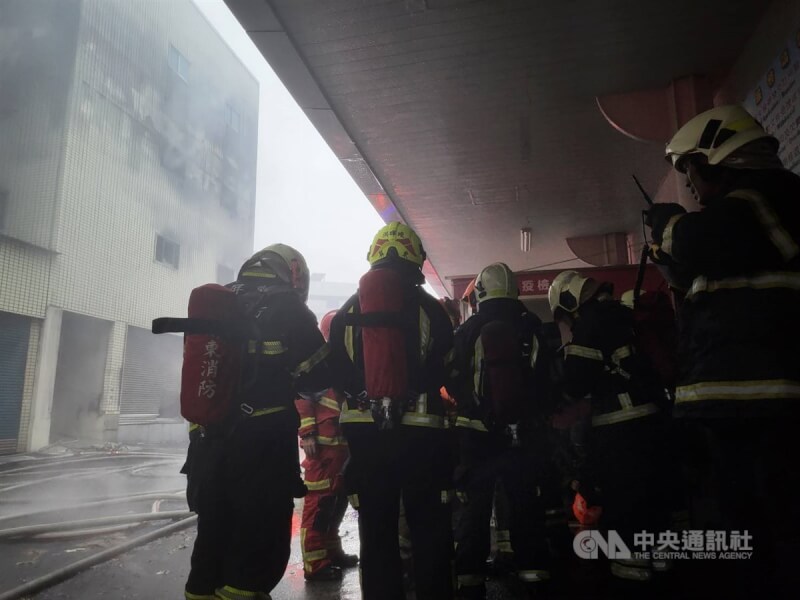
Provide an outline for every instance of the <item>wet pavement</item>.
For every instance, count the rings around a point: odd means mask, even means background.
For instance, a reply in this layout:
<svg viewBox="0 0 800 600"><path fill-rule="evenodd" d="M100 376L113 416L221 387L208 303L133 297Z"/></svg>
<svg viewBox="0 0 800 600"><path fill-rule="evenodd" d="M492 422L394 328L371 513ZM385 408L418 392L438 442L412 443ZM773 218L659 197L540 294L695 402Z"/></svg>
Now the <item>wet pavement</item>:
<svg viewBox="0 0 800 600"><path fill-rule="evenodd" d="M156 451L116 447L84 450L62 449L51 454L21 455L0 458L0 600L24 598L54 599L98 599L163 600L183 598L183 586L187 577L195 533L193 525L129 550L32 595L8 595L9 591L38 578L161 528L188 515L185 499L185 478L178 472L185 456L182 449ZM341 582L305 583L299 544L299 525L302 499L295 504L291 557L285 576L272 593L273 600L356 600L361 598L357 569L349 569ZM133 520L160 512L169 512L169 519L141 523L81 524L78 531L52 532L52 525L77 520L133 516ZM344 550L349 553L358 554L357 514L349 508L341 528ZM510 579L488 583L488 599L502 600L520 597ZM46 535L31 535L30 530L10 536L10 528L49 524ZM583 594L558 592L551 597L605 597L595 589L587 594L585 586Z"/></svg>
<svg viewBox="0 0 800 600"><path fill-rule="evenodd" d="M82 449L57 448L46 454L4 457L0 466L0 595L30 581L168 524L170 520L151 521L147 523L104 525L100 530L50 533L46 535L10 537L3 533L18 527L133 514L187 510L184 494L185 478L178 472L185 456L181 450ZM18 597L44 599L182 599L195 533L194 526L150 542L86 570L38 594ZM305 584L298 535L302 499L295 506L291 559L285 577L271 594L274 600L303 599L360 599L357 569L347 570L343 581ZM357 515L349 509L341 528L344 550L358 554ZM109 504L97 503L108 498L122 499Z"/></svg>

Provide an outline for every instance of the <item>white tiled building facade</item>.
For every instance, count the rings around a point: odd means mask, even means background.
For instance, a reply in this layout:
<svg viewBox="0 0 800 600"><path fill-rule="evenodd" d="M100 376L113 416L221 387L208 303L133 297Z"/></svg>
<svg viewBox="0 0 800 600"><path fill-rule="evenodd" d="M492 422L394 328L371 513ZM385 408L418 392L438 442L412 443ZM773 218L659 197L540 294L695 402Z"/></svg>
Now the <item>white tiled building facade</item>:
<svg viewBox="0 0 800 600"><path fill-rule="evenodd" d="M155 316L184 316L189 290L200 283L232 280L237 266L252 252L259 85L190 0L155 2L131 0L64 0L57 2L6 1L0 4L0 358L0 453L34 450L60 439L145 441L156 428L179 424L177 398L181 343L178 336L153 336L148 329Z"/></svg>

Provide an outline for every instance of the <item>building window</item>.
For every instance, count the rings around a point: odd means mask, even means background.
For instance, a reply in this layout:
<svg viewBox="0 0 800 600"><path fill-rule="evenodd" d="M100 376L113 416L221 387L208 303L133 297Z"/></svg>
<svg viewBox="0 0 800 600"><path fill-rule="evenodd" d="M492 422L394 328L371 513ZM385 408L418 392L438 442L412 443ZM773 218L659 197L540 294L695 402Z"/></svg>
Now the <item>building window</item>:
<svg viewBox="0 0 800 600"><path fill-rule="evenodd" d="M226 123L231 130L238 133L240 130L241 123L241 119L239 114L234 108L227 104L226 103L225 110L225 117Z"/></svg>
<svg viewBox="0 0 800 600"><path fill-rule="evenodd" d="M218 264L217 267L217 284L225 285L234 281L236 277L234 270L226 265Z"/></svg>
<svg viewBox="0 0 800 600"><path fill-rule="evenodd" d="M176 269L179 267L180 249L180 245L160 235L157 235L156 248L156 261L171 266Z"/></svg>
<svg viewBox="0 0 800 600"><path fill-rule="evenodd" d="M168 53L168 63L171 69L179 75L184 81L188 81L189 70L190 64L187 58L181 53L170 43Z"/></svg>
<svg viewBox="0 0 800 600"><path fill-rule="evenodd" d="M4 190L0 190L0 231L4 231L6 226L7 217L8 211L8 192Z"/></svg>

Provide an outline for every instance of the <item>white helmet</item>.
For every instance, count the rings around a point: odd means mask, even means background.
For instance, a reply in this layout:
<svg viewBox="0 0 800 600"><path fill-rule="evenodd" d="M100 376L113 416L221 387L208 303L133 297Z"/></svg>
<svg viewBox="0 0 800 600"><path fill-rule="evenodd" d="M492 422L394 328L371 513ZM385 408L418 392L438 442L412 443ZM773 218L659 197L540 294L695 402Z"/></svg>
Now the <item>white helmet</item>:
<svg viewBox="0 0 800 600"><path fill-rule="evenodd" d="M709 165L718 165L734 152L745 145L758 140L763 140L771 153L776 153L779 145L778 140L766 132L754 117L739 105L726 105L714 108L697 115L681 127L666 146L666 157L679 172L686 172L686 158L692 155L704 155ZM736 164L736 161L726 161L727 166L743 168L752 168L745 164Z"/></svg>
<svg viewBox="0 0 800 600"><path fill-rule="evenodd" d="M552 282L548 292L548 298L551 310L555 314L559 309L569 313L574 313L584 303L595 295L600 287L600 283L593 279L585 277L576 271L570 270L558 274Z"/></svg>
<svg viewBox="0 0 800 600"><path fill-rule="evenodd" d="M475 281L475 288L477 303L496 298L510 298L514 299L518 298L519 293L514 274L506 264L498 262L490 265L486 267L480 272Z"/></svg>
<svg viewBox="0 0 800 600"><path fill-rule="evenodd" d="M268 246L257 252L243 264L237 279L250 278L257 278L263 280L263 284L268 286L278 284L287 285L296 291L302 300L306 302L308 297L310 278L309 271L305 260L300 252L288 245L279 243Z"/></svg>

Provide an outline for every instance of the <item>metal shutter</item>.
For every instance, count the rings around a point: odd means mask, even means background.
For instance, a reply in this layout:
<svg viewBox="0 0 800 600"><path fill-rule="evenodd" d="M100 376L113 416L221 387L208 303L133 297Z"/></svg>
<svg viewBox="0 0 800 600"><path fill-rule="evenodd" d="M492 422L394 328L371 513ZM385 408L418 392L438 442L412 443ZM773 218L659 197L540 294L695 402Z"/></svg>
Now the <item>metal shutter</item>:
<svg viewBox="0 0 800 600"><path fill-rule="evenodd" d="M0 454L11 454L16 452L19 432L19 425L31 323L30 318L8 313L0 312Z"/></svg>
<svg viewBox="0 0 800 600"><path fill-rule="evenodd" d="M156 335L145 329L129 326L127 332L120 403L120 424L152 422L158 417L177 418L179 414L180 375L182 356L182 337L168 334Z"/></svg>

